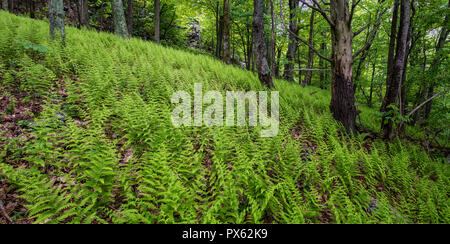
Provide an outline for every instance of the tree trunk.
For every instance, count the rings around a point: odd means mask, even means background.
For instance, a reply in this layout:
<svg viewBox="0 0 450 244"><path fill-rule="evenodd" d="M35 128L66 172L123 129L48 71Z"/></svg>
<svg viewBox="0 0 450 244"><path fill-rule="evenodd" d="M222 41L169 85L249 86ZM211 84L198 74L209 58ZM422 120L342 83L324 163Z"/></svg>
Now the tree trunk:
<svg viewBox="0 0 450 244"><path fill-rule="evenodd" d="M79 21L81 26L89 27L89 7L88 0L80 0L79 3L79 14L80 18Z"/></svg>
<svg viewBox="0 0 450 244"><path fill-rule="evenodd" d="M298 35L298 28L297 17L295 11L297 11L297 9L299 5L299 1L297 0L289 0L289 8L290 12L289 29L294 33L289 33L289 40L288 49L286 55L287 63L285 64L283 78L290 81L294 81L294 66L295 58L297 50L297 40L295 36L296 35Z"/></svg>
<svg viewBox="0 0 450 244"><path fill-rule="evenodd" d="M397 37L398 16L399 2L399 0L395 0L394 3L393 10L393 14L391 22L391 29L390 40L388 58L387 69L386 84L386 88L388 87L391 82L392 72L394 64L395 53L395 49Z"/></svg>
<svg viewBox="0 0 450 244"><path fill-rule="evenodd" d="M118 36L124 38L129 38L129 34L127 28L125 17L124 13L122 0L112 0L111 2L112 6L113 14L114 25L115 33Z"/></svg>
<svg viewBox="0 0 450 244"><path fill-rule="evenodd" d="M393 67L390 80L391 81L387 88L385 98L382 107L382 112L384 112L384 115L382 119L382 123L383 137L390 140L393 139L394 134L393 131L393 119L387 119L388 113L393 113L393 109L389 106L396 104L401 92L401 84L402 78L404 74L404 64L406 56L408 36L410 20L410 0L401 0L401 4L400 23L399 30L397 38L397 42L396 53Z"/></svg>
<svg viewBox="0 0 450 244"><path fill-rule="evenodd" d="M63 0L50 0L49 3L49 17L50 35L52 40L55 40L55 29L59 30L62 41L62 43L65 43L65 39L66 35L65 30L65 25L64 20L65 16L64 9L64 5Z"/></svg>
<svg viewBox="0 0 450 244"><path fill-rule="evenodd" d="M280 77L280 64L282 51L282 47L281 45L278 49L277 47L277 57L275 67L275 77L278 78Z"/></svg>
<svg viewBox="0 0 450 244"><path fill-rule="evenodd" d="M301 84L302 78L302 71L301 66L302 68L302 62L301 58L300 49L297 48L296 54L297 58L298 70L298 78L299 84Z"/></svg>
<svg viewBox="0 0 450 244"><path fill-rule="evenodd" d="M224 0L224 12L223 31L223 56L222 60L227 64L231 64L230 51L230 27L231 23L230 16L230 9L229 0Z"/></svg>
<svg viewBox="0 0 450 244"><path fill-rule="evenodd" d="M247 29L247 55L248 55L247 59L248 61L247 66L247 70L252 70L253 65L253 34L251 29L252 28L248 26Z"/></svg>
<svg viewBox="0 0 450 244"><path fill-rule="evenodd" d="M2 9L6 11L8 11L8 0L2 0Z"/></svg>
<svg viewBox="0 0 450 244"><path fill-rule="evenodd" d="M348 0L330 0L331 19L335 26L331 26L332 44L332 71L331 98L330 109L335 119L343 124L348 133L356 134L356 110L353 86L352 67L353 69L352 45L353 33L351 29L351 21L350 17L349 4Z"/></svg>
<svg viewBox="0 0 450 244"><path fill-rule="evenodd" d="M128 32L130 35L131 37L133 34L133 20L134 10L133 8L134 4L134 0L128 0L127 15L127 24Z"/></svg>
<svg viewBox="0 0 450 244"><path fill-rule="evenodd" d="M314 25L314 18L315 12L313 9L311 14L310 21L309 40L308 42L312 45L313 45L313 41ZM314 60L314 54L312 49L310 47L309 49L308 56L308 60L307 69L312 69ZM312 80L312 71L306 71L305 80L304 78L303 86L310 85Z"/></svg>
<svg viewBox="0 0 450 244"><path fill-rule="evenodd" d="M271 61L272 67L271 65L272 70L272 74L276 75L275 68L276 64L275 63L275 48L276 44L275 39L275 22L274 7L273 0L270 0L271 18L271 57Z"/></svg>
<svg viewBox="0 0 450 244"><path fill-rule="evenodd" d="M266 56L266 47L264 31L264 0L254 0L253 30L254 42L254 52L257 69L259 78L262 84L270 88L274 87L271 71Z"/></svg>
<svg viewBox="0 0 450 244"><path fill-rule="evenodd" d="M217 42L216 47L216 54L215 54L218 59L221 59L222 57L222 51L223 43L222 45L223 39L223 24L224 20L223 13L221 10L220 6L220 2L221 1L217 0L216 5L216 38Z"/></svg>
<svg viewBox="0 0 450 244"><path fill-rule="evenodd" d="M154 30L154 41L159 44L160 42L160 0L155 0L154 3Z"/></svg>
<svg viewBox="0 0 450 244"><path fill-rule="evenodd" d="M400 108L399 110L401 115L405 115L407 104L408 106L407 96L406 92L407 92L407 72L408 60L413 47L412 45L413 25L414 16L415 16L414 0L412 0L410 4L411 8L411 12L410 21L407 37L407 43L406 45L407 49L403 66L403 73L401 83L400 96ZM404 128L399 128L399 132L404 130Z"/></svg>

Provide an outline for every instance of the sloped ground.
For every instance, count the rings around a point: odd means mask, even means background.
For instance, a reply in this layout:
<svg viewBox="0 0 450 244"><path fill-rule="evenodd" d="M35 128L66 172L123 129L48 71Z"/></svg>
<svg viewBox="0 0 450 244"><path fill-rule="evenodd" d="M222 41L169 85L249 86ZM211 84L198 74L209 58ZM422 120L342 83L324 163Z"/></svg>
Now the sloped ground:
<svg viewBox="0 0 450 244"><path fill-rule="evenodd" d="M449 223L449 167L444 158L430 158L419 145L398 141L388 144L382 141L346 137L328 112L329 92L279 81L275 84L280 93L280 134L275 138L260 138L260 127L195 127L173 128L170 117L173 107L169 99L175 91L186 90L192 94L194 82L202 82L204 90L232 91L265 90L252 73L224 65L211 58L182 52L134 39L128 41L117 40L113 35L69 28L66 47L48 40L47 23L18 17L0 11L0 71L2 94L1 105L0 176L0 197L12 222L57 223ZM375 112L364 109L362 120L366 127L376 128ZM4 214L0 214L0 223L9 222Z"/></svg>

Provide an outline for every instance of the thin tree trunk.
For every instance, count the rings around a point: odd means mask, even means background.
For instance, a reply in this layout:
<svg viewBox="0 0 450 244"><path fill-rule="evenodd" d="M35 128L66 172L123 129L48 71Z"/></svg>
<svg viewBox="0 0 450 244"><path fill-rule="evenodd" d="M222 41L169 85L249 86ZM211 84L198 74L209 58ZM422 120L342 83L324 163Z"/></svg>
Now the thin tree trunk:
<svg viewBox="0 0 450 244"><path fill-rule="evenodd" d="M390 87L391 82L392 72L394 64L395 55L395 51L397 36L398 16L399 4L400 6L399 0L395 0L394 3L393 10L393 14L391 22L391 29L390 40L388 58L387 69L386 84L386 88Z"/></svg>
<svg viewBox="0 0 450 244"><path fill-rule="evenodd" d="M371 108L373 104L372 105L373 96L374 80L376 69L376 63L377 62L373 61L372 66L372 73L370 86L370 90L368 102L368 106Z"/></svg>
<svg viewBox="0 0 450 244"><path fill-rule="evenodd" d="M223 56L222 60L227 64L231 64L230 51L230 27L231 23L230 16L230 9L229 0L224 0L224 12L223 31Z"/></svg>
<svg viewBox="0 0 450 244"><path fill-rule="evenodd" d="M280 76L280 64L282 51L282 47L281 45L278 49L277 47L277 58L275 68L275 77L279 78Z"/></svg>
<svg viewBox="0 0 450 244"><path fill-rule="evenodd" d="M55 40L55 30L59 30L63 45L65 42L66 35L65 30L65 25L64 20L65 16L64 9L64 5L63 0L50 0L49 3L49 20L50 32L50 36L52 40Z"/></svg>
<svg viewBox="0 0 450 244"><path fill-rule="evenodd" d="M271 62L272 66L271 66L273 75L276 75L275 68L275 45L276 47L275 38L275 24L274 7L273 0L270 0L271 16L271 49L272 53L271 58Z"/></svg>
<svg viewBox="0 0 450 244"><path fill-rule="evenodd" d="M112 0L111 2L112 6L115 32L117 36L124 38L129 38L129 34L127 28L126 21L124 13L122 0Z"/></svg>
<svg viewBox="0 0 450 244"><path fill-rule="evenodd" d="M289 34L289 40L288 49L286 55L287 63L285 64L283 78L290 81L294 81L294 66L295 58L297 51L297 40L295 36L296 35L298 35L298 26L297 17L295 11L297 11L297 9L299 5L299 1L297 0L289 0L289 8L290 12L289 19L289 28L291 32Z"/></svg>
<svg viewBox="0 0 450 244"><path fill-rule="evenodd" d="M154 24L154 41L159 44L160 42L160 0L155 0L154 3L154 17L155 15Z"/></svg>
<svg viewBox="0 0 450 244"><path fill-rule="evenodd" d="M437 55L436 56L433 60L431 64L429 69L432 73L437 72L437 68L439 64L442 57L442 55L441 51L445 44L447 39L447 37L449 34L449 29L447 28L449 25L449 16L448 14L450 10L450 0L449 1L447 7L447 13L443 23L441 31L438 42L436 46L436 51ZM429 118L431 111L432 105L432 101L431 101L425 105L424 110L424 118L425 120ZM428 91L427 97L429 98L433 96L435 87L436 86L436 82L432 82L432 83L429 88Z"/></svg>
<svg viewBox="0 0 450 244"><path fill-rule="evenodd" d="M254 0L253 30L254 42L254 52L256 64L258 71L258 75L260 80L262 84L270 88L274 87L271 71L265 54L266 47L264 29L264 0Z"/></svg>
<svg viewBox="0 0 450 244"><path fill-rule="evenodd" d="M298 80L299 84L301 84L302 78L302 68L301 70L302 62L301 57L300 50L298 47L296 53L297 58L298 70ZM293 66L293 70L295 70L294 68Z"/></svg>
<svg viewBox="0 0 450 244"><path fill-rule="evenodd" d="M224 17L223 19L223 14L220 7L220 2L221 1L217 0L216 5L216 37L217 41L216 46L216 54L215 54L218 59L221 59L222 57L222 51L223 43L222 45L223 37L223 23Z"/></svg>
<svg viewBox="0 0 450 244"><path fill-rule="evenodd" d="M407 73L408 61L411 51L413 47L412 44L413 24L414 17L415 15L414 0L412 0L410 4L411 8L411 12L410 21L407 38L407 49L403 66L403 73L401 83L400 96L400 104L399 102L400 107L399 110L401 115L404 115L408 104L406 90L407 92ZM403 131L404 128L399 128L399 132Z"/></svg>
<svg viewBox="0 0 450 244"><path fill-rule="evenodd" d="M309 42L312 46L313 44L314 24L314 18L315 12L313 9L311 15L310 20L309 40ZM310 48L309 47L308 58L308 62L307 69L312 69L314 60L314 54L312 49ZM307 71L305 77L303 84L303 86L310 85L312 81L312 71Z"/></svg>
<svg viewBox="0 0 450 244"><path fill-rule="evenodd" d="M324 85L325 81L325 77L326 73L322 72L321 71L319 75L320 83L320 88L324 89L325 87ZM323 59L319 59L319 65L321 69L326 69L325 63ZM324 53L325 53L326 49L326 45L324 40L321 44L321 52ZM322 36L325 36L325 33L322 33Z"/></svg>
<svg viewBox="0 0 450 244"><path fill-rule="evenodd" d="M247 70L252 70L252 66L253 60L252 61L253 53L253 35L252 31L250 27L246 27L247 29L247 58L248 62L247 66Z"/></svg>
<svg viewBox="0 0 450 244"><path fill-rule="evenodd" d="M394 124L392 119L387 118L389 113L392 114L394 110L389 106L395 105L400 95L401 89L401 83L404 73L404 64L407 52L407 45L410 20L410 0L401 0L401 4L400 23L399 30L397 38L397 45L394 66L392 70L390 81L391 81L386 91L386 95L382 106L382 110L385 114L382 119L382 123L383 137L390 140L393 139L394 134L393 128Z"/></svg>

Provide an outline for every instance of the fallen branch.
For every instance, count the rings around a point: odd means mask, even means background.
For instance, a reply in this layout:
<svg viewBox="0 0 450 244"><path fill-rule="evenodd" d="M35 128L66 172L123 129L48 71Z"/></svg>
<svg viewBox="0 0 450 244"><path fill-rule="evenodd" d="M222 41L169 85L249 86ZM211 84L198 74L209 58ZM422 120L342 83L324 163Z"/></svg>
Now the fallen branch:
<svg viewBox="0 0 450 244"><path fill-rule="evenodd" d="M7 214L2 201L0 199L0 210L7 220L11 223L13 223L12 219L7 215L9 214Z"/></svg>

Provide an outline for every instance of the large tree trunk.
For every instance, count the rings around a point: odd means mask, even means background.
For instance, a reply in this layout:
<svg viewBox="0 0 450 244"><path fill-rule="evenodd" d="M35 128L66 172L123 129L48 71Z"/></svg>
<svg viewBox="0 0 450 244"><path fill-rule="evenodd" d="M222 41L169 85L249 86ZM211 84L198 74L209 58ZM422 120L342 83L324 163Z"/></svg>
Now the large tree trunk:
<svg viewBox="0 0 450 244"><path fill-rule="evenodd" d="M278 47L276 51L277 51L277 56L275 66L275 76L276 78L280 78L280 65L282 50L282 46Z"/></svg>
<svg viewBox="0 0 450 244"><path fill-rule="evenodd" d="M129 34L127 28L125 17L124 13L122 0L112 0L111 3L112 4L113 16L115 32L116 35L125 38L129 38Z"/></svg>
<svg viewBox="0 0 450 244"><path fill-rule="evenodd" d="M394 135L393 126L393 119L387 119L388 113L393 113L393 109L389 106L395 105L400 95L401 87L401 83L404 73L404 64L406 56L408 36L410 20L410 0L401 0L401 4L400 23L399 30L397 38L397 45L394 66L392 70L390 81L391 81L387 88L385 98L382 106L382 110L385 114L382 119L382 123L383 137L386 139L392 139Z"/></svg>
<svg viewBox="0 0 450 244"><path fill-rule="evenodd" d="M154 13L155 17L154 22L154 41L159 44L160 42L160 0L155 0L154 3Z"/></svg>
<svg viewBox="0 0 450 244"><path fill-rule="evenodd" d="M271 71L266 56L266 47L264 31L264 0L254 0L253 30L254 42L254 52L257 69L259 78L262 84L270 88L274 87Z"/></svg>
<svg viewBox="0 0 450 244"><path fill-rule="evenodd" d="M312 46L313 44L314 24L314 18L315 12L313 9L311 15L310 20L309 40L309 42ZM312 69L314 61L314 54L312 49L310 47L309 49L308 56L308 60L307 69ZM306 70L305 80L304 78L303 86L310 85L312 80L312 71L308 70L307 72Z"/></svg>
<svg viewBox="0 0 450 244"><path fill-rule="evenodd" d="M231 23L230 14L230 9L229 0L224 0L224 13L223 32L223 56L222 60L227 64L231 64L230 49L230 27Z"/></svg>
<svg viewBox="0 0 450 244"><path fill-rule="evenodd" d="M335 26L331 26L332 44L332 69L331 100L330 109L335 119L343 124L348 133L356 133L356 111L353 84L352 69L353 67L352 46L353 33L351 29L351 21L348 0L330 0L331 18Z"/></svg>
<svg viewBox="0 0 450 244"><path fill-rule="evenodd" d="M87 0L79 0L79 21L81 26L89 27L89 3L88 5L89 1Z"/></svg>
<svg viewBox="0 0 450 244"><path fill-rule="evenodd" d="M294 81L294 66L295 58L297 50L297 40L295 36L296 35L298 35L298 28L297 17L295 13L297 10L299 4L299 0L289 0L290 19L289 24L289 29L290 29L292 33L289 33L289 39L290 41L288 45L288 49L286 55L287 63L285 64L283 78L290 81Z"/></svg>
<svg viewBox="0 0 450 244"><path fill-rule="evenodd" d="M55 38L55 29L59 30L62 41L62 43L65 43L65 39L66 35L65 30L65 25L64 20L65 16L64 9L64 5L63 0L50 0L49 3L49 17L50 35L52 40L56 39Z"/></svg>
<svg viewBox="0 0 450 244"><path fill-rule="evenodd" d="M127 15L127 25L128 31L131 37L133 34L133 18L134 10L133 8L134 4L134 0L128 0Z"/></svg>

